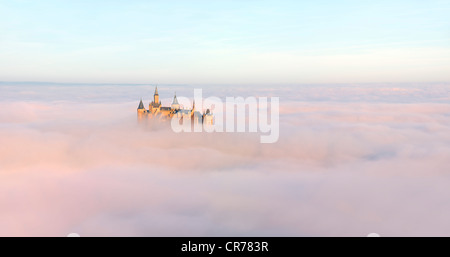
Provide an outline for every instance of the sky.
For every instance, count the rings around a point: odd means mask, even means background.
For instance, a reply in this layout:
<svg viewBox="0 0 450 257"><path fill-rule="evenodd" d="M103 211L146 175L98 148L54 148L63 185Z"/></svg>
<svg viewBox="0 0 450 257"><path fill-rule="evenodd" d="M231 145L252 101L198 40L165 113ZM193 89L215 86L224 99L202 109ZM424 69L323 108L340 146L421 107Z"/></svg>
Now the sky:
<svg viewBox="0 0 450 257"><path fill-rule="evenodd" d="M232 0L204 1L200 0L146 1L141 0L119 1L82 0L78 1L58 0L0 0L0 81L43 81L77 83L247 83L251 84L276 83L361 83L404 82L450 82L450 1L434 0L426 1L408 0L384 1L312 1Z"/></svg>

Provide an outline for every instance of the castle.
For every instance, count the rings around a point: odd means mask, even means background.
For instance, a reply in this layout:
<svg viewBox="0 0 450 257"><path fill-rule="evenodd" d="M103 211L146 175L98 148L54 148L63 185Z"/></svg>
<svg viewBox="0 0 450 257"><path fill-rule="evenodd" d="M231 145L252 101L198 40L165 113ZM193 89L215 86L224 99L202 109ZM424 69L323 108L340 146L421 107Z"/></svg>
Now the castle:
<svg viewBox="0 0 450 257"><path fill-rule="evenodd" d="M194 124L204 124L213 125L214 121L214 117L209 109L206 110L206 112L202 113L196 110L195 105L195 101L193 102L192 109L182 109L178 101L175 93L172 103L170 107L163 107L159 98L158 89L156 85L153 100L149 105L149 109L146 110L142 101L142 98L137 109L138 116L138 120L142 121L149 118L155 118L164 120L168 120L174 117L179 118L179 120L190 120Z"/></svg>

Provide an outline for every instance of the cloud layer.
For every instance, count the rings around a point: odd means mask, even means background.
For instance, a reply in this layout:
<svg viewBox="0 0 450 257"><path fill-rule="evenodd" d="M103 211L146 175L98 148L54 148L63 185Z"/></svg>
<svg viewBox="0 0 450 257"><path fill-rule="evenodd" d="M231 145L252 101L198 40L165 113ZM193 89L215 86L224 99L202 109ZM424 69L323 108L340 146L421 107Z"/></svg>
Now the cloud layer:
<svg viewBox="0 0 450 257"><path fill-rule="evenodd" d="M139 126L136 117L137 101L142 94L151 95L153 88L144 86L28 85L0 85L2 96L0 103L0 236L64 236L70 233L78 233L83 236L326 236L364 236L373 232L388 236L450 235L450 207L446 204L450 180L450 110L448 85L303 86L257 87L203 87L205 96L280 96L280 140L275 144L259 144L259 135L246 133L204 133L176 134L162 125ZM164 101L170 101L173 89L189 98L191 87L168 86L161 87L160 94Z"/></svg>

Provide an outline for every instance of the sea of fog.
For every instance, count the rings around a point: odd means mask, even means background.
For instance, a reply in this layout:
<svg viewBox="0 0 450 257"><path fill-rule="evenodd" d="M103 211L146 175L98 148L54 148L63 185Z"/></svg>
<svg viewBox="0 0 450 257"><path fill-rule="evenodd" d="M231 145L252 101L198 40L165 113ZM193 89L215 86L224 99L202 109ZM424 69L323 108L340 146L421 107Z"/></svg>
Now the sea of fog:
<svg viewBox="0 0 450 257"><path fill-rule="evenodd" d="M73 232L85 236L365 236L373 232L385 236L450 236L450 206L447 199L450 191L450 84L348 84L330 85L159 85L158 90L163 105L170 105L173 95L193 98L193 89L203 89L203 97L280 97L280 133L278 143L261 145L258 133L175 133L168 127L138 125L136 110L141 97L147 107L153 95L154 85L100 85L2 82L0 86L0 236L65 236Z"/></svg>

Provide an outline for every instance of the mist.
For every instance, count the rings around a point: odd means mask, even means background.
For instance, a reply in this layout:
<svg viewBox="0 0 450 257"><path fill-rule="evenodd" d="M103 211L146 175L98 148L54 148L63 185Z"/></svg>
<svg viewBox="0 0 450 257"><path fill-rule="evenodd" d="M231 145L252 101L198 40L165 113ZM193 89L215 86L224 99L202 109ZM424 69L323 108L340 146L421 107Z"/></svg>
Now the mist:
<svg viewBox="0 0 450 257"><path fill-rule="evenodd" d="M147 85L112 85L0 83L0 236L65 236L73 232L85 236L365 236L373 232L385 236L450 236L450 206L447 199L450 194L450 84L296 85L160 85L158 89L163 105L169 105L175 91L177 95L192 98L193 88L202 88L204 96L280 97L280 133L278 143L261 145L258 133L174 133L168 125L151 122L146 125L138 124L136 110L141 96L147 108L155 87Z"/></svg>

